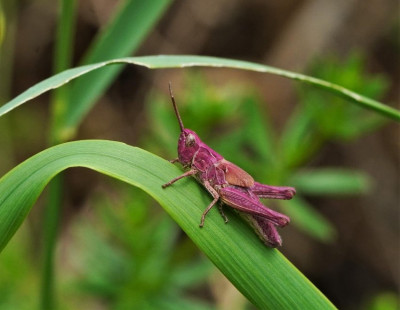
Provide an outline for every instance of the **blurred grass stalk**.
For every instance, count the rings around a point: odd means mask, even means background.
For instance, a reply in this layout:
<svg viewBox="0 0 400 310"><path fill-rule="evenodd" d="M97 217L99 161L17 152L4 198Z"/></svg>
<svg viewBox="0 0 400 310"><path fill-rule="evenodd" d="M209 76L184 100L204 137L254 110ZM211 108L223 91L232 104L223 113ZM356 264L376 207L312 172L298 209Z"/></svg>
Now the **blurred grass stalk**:
<svg viewBox="0 0 400 310"><path fill-rule="evenodd" d="M44 210L43 243L42 279L41 283L40 302L40 309L55 309L54 270L54 264L55 250L60 220L60 212L62 203L63 189L63 174L58 174L49 185L48 194L48 199ZM53 65L55 74L68 69L71 65L73 53L73 35L75 28L76 6L76 0L60 0L59 5L59 21L56 34L55 44L54 61ZM61 121L65 116L69 99L69 85L64 86L55 90L51 99L50 112L51 121L49 131L48 142L51 146L63 141L57 134Z"/></svg>
<svg viewBox="0 0 400 310"><path fill-rule="evenodd" d="M171 2L170 0L145 1L135 0L125 0L121 5L116 14L91 45L82 63L108 60L114 57L122 57L130 55L136 50ZM81 121L97 99L111 83L120 71L121 67L114 67L100 72L96 72L84 79L75 82L73 89L69 84L56 89L51 101L51 122L48 139L49 146L58 144L73 138ZM44 240L43 274L40 303L42 309L55 309L54 292L54 253L58 230L63 191L63 176L59 173L49 185L48 199L45 210L43 236ZM57 31L54 59L54 74L58 73L71 67L73 55L73 41L75 26L76 0L59 0L60 16ZM68 130L64 129L68 123Z"/></svg>
<svg viewBox="0 0 400 310"><path fill-rule="evenodd" d="M17 5L15 1L0 1L0 78L0 101L4 102L8 101L10 97L10 93L12 77L12 71L14 60L14 47L16 24L16 9ZM9 118L3 118L0 124L0 156L1 160L0 167L0 172L15 165L11 140L12 139L10 127L10 122Z"/></svg>
<svg viewBox="0 0 400 310"><path fill-rule="evenodd" d="M16 5L14 1L9 1L1 2L0 0L0 69L1 76L0 91L0 100L7 101L9 97L10 87L11 82L12 78L12 72L14 51L15 29L15 17Z"/></svg>

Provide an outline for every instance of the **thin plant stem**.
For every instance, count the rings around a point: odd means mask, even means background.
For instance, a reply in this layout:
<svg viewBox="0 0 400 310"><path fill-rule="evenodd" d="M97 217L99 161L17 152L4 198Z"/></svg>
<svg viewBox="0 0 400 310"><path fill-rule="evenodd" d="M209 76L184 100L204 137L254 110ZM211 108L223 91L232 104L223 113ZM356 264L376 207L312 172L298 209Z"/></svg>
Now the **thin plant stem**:
<svg viewBox="0 0 400 310"><path fill-rule="evenodd" d="M55 309L55 296L54 291L55 281L54 262L56 242L60 219L61 202L62 192L62 186L63 180L62 175L57 175L51 182L49 185L48 199L45 210L43 236L44 234L44 252L42 272L42 277L40 301L40 309L44 310Z"/></svg>
<svg viewBox="0 0 400 310"><path fill-rule="evenodd" d="M40 299L40 308L43 310L56 309L55 286L55 275L54 266L55 250L60 220L60 216L61 204L63 192L62 187L64 177L60 174L53 179L49 186L48 200L45 209L43 233L44 237L42 279ZM72 55L73 38L75 19L76 0L60 0L60 17L57 32L56 43L54 57L54 68L55 74L69 68L71 63ZM68 90L66 86L56 90L52 98L51 107L51 123L49 133L48 141L50 145L57 144L63 142L58 133L60 124L65 115L66 107L68 100Z"/></svg>

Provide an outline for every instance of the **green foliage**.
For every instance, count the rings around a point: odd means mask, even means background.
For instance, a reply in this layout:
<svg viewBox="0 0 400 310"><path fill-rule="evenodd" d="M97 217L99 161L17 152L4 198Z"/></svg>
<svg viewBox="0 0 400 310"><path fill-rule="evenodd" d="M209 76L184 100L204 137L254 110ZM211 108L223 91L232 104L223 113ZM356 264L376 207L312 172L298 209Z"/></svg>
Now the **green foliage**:
<svg viewBox="0 0 400 310"><path fill-rule="evenodd" d="M83 64L89 64L121 57L125 57L135 52L172 1L170 0L155 0L151 1L131 0L127 0L123 2L118 11L92 44L82 63ZM71 100L67 106L63 125L60 130L61 137L69 138L79 125L82 120L94 105L96 101L116 77L118 73L122 70L122 66L111 66L99 71L91 72L75 82L72 86L71 91Z"/></svg>
<svg viewBox="0 0 400 310"><path fill-rule="evenodd" d="M74 259L76 272L83 276L82 280L74 280L78 295L82 298L89 296L96 296L113 309L159 309L165 302L173 305L192 304L191 309L209 309L206 305L183 295L187 289L193 288L204 281L210 273L211 265L204 260L194 257L195 249L182 238L183 242L178 242L178 228L164 213L160 213L158 209L151 207L154 201L142 191L129 187L119 187L118 191L111 194L119 198L112 200L109 196L102 193L97 195L92 203L96 206L92 221L86 217L75 222L73 228L77 241L73 253L81 259ZM101 225L97 224L99 217Z"/></svg>
<svg viewBox="0 0 400 310"><path fill-rule="evenodd" d="M329 94L323 93L317 89L309 88L299 88L300 102L304 105L305 113L310 114L314 124L324 139L339 139L350 140L358 137L366 132L375 130L385 123L385 119L376 114L364 110L360 107L354 106L349 106L344 99ZM376 75L371 77L365 71L365 59L359 54L353 53L344 63L335 58L329 58L324 60L316 61L309 71L311 75L342 85L347 88L372 98L379 98L388 89L388 81L385 77Z"/></svg>
<svg viewBox="0 0 400 310"><path fill-rule="evenodd" d="M291 177L292 184L303 193L311 195L353 195L365 193L371 187L369 177L364 173L348 169L328 168L321 168L317 169L307 169L299 171Z"/></svg>
<svg viewBox="0 0 400 310"><path fill-rule="evenodd" d="M369 302L366 307L367 310L394 310L399 309L400 305L400 300L398 294L393 292L383 292L373 297Z"/></svg>
<svg viewBox="0 0 400 310"><path fill-rule="evenodd" d="M185 125L197 132L205 141L210 141L210 146L214 145L218 136L221 136L220 132L230 131L231 126L242 119L238 115L238 109L240 105L241 96L239 91L230 87L219 89L211 87L199 73L186 76L185 90L174 94L176 100ZM149 118L149 128L151 132L151 137L143 136L143 140L142 144L148 149L157 154L164 154L169 158L176 157L177 141L180 133L176 118L171 107L170 99L165 97L165 94L156 93L154 92L148 96L146 107L146 113Z"/></svg>
<svg viewBox="0 0 400 310"><path fill-rule="evenodd" d="M35 265L35 260L26 258L32 257L32 246L29 234L28 225L23 225L14 237L14 241L1 253L0 260L0 308L3 310L12 310L16 309L23 310L32 310L32 305L38 303L37 293L39 284L39 273Z"/></svg>

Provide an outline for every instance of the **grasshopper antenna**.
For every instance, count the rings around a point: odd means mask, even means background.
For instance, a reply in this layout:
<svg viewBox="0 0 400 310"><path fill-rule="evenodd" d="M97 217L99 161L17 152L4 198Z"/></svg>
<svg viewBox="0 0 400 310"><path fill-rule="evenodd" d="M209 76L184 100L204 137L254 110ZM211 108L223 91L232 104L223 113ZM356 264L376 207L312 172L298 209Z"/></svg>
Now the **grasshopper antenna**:
<svg viewBox="0 0 400 310"><path fill-rule="evenodd" d="M184 128L183 123L178 110L177 107L172 91L171 82L169 82L169 89L170 95L175 112L176 115L180 126L181 132L183 132Z"/></svg>

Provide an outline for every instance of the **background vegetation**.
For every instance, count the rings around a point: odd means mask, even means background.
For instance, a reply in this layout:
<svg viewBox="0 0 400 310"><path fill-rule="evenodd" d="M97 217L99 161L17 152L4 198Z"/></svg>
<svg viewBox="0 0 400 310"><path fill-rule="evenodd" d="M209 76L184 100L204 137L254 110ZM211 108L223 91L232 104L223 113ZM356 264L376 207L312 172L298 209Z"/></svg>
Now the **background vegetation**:
<svg viewBox="0 0 400 310"><path fill-rule="evenodd" d="M103 71L92 73L49 95L44 95L0 119L0 175L4 174L23 160L52 145L71 140L94 138L115 140L138 146L167 159L175 157L178 129L172 113L167 92L168 80L172 82L185 124L196 131L209 145L265 183L297 186L299 194L294 201L274 205L292 217L292 224L282 231L285 246L280 250L340 309L397 309L398 263L398 125L330 94L276 77L229 69L183 69L149 71L139 67L112 66ZM258 1L155 1L151 2L133 1L106 2L94 1L12 1L1 3L0 22L1 55L0 98L2 104L44 78L69 67L128 55L171 54L198 54L243 59L301 72L333 82L372 98L390 103L398 101L398 14L395 1L337 1L334 5L318 1L285 1L274 5ZM144 308L243 309L252 307L210 263L155 202L141 191L83 169L70 169L51 183L21 228L0 256L0 309L32 309L33 303L50 309L56 300L59 308L115 309Z"/></svg>

